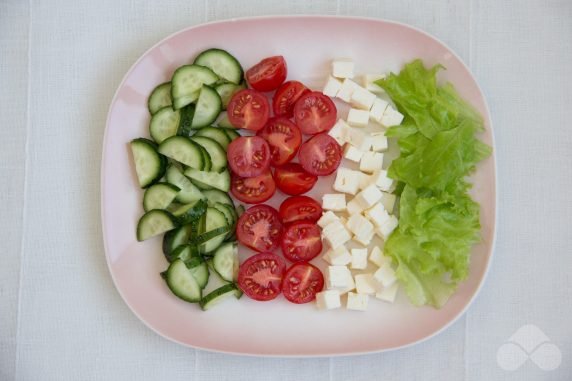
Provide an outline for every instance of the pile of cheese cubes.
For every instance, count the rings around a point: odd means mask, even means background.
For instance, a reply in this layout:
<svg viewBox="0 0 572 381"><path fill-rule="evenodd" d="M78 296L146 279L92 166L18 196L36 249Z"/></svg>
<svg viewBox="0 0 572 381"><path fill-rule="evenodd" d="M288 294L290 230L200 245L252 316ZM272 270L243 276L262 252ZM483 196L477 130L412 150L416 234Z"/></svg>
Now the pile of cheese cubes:
<svg viewBox="0 0 572 381"><path fill-rule="evenodd" d="M398 219L391 214L395 206L396 197L391 193L394 183L383 168L385 151L389 148L385 128L402 123L403 117L390 103L378 96L384 91L374 83L385 75L364 75L363 87L353 81L355 64L349 60L335 60L332 65L332 72L323 91L328 96L337 98L351 105L346 121L340 118L329 133L344 149L344 158L360 170L341 167L337 170L333 189L340 193L326 194L322 198L324 213L318 223L322 230L322 238L329 248L323 258L329 265L325 272L326 290L316 295L318 308L329 309L341 307L341 297L347 293L346 308L354 310L366 310L370 295L388 302L394 302L398 286L390 258L384 256L379 244L375 244L375 235L384 242L398 225ZM368 258L372 265L368 266Z"/></svg>

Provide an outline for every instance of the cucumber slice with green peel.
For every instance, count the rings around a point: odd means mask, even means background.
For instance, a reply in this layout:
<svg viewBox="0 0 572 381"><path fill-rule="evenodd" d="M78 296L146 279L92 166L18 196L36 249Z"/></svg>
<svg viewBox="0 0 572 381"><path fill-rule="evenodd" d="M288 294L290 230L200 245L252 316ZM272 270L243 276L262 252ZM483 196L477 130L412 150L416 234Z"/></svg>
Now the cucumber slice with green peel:
<svg viewBox="0 0 572 381"><path fill-rule="evenodd" d="M161 109L168 106L172 106L171 93L171 82L167 82L157 86L151 93L148 99L148 109L151 115L153 115Z"/></svg>
<svg viewBox="0 0 572 381"><path fill-rule="evenodd" d="M208 151L202 146L198 144L193 141L197 145L201 152L203 158L203 162L204 164L202 170L205 171L210 171L212 166L212 163L210 155Z"/></svg>
<svg viewBox="0 0 572 381"><path fill-rule="evenodd" d="M237 129L230 123L230 119L229 121L227 111L224 111L220 113L216 123L217 126L222 128Z"/></svg>
<svg viewBox="0 0 572 381"><path fill-rule="evenodd" d="M175 199L177 195L181 189L169 183L157 183L147 188L144 194L143 201L143 205L145 212L149 211L153 209L166 209Z"/></svg>
<svg viewBox="0 0 572 381"><path fill-rule="evenodd" d="M230 139L222 129L215 127L208 126L210 127L205 127L196 131L193 137L206 137L211 139L215 141L226 151L228 145L231 141Z"/></svg>
<svg viewBox="0 0 572 381"><path fill-rule="evenodd" d="M227 168L220 173L214 172L208 172L197 170L193 168L187 168L184 173L184 174L192 180L198 181L194 184L203 184L209 187L215 188L220 190L224 192L228 192L230 188L230 174Z"/></svg>
<svg viewBox="0 0 572 381"><path fill-rule="evenodd" d="M214 88L204 84L201 89L199 97L197 101L193 119L192 122L192 128L196 129L208 126L212 123L215 122L222 109L222 102L221 98Z"/></svg>
<svg viewBox="0 0 572 381"><path fill-rule="evenodd" d="M222 102L222 110L226 110L229 102L233 95L237 92L247 87L243 84L238 85L233 83L224 83L216 86L215 89L221 98Z"/></svg>
<svg viewBox="0 0 572 381"><path fill-rule="evenodd" d="M227 299L234 297L238 300L242 295L242 293L235 284L229 283L218 288L206 295L201 299L200 305L203 310L206 311Z"/></svg>
<svg viewBox="0 0 572 381"><path fill-rule="evenodd" d="M207 264L205 260L199 255L193 257L189 260L185 262L186 265L195 279L196 279L198 284L201 289L204 289L208 283L209 277L209 269Z"/></svg>
<svg viewBox="0 0 572 381"><path fill-rule="evenodd" d="M155 236L166 232L173 229L177 226L176 223L175 217L165 210L154 209L144 214L140 219L137 226L137 241L143 241Z"/></svg>
<svg viewBox="0 0 572 381"><path fill-rule="evenodd" d="M236 242L229 242L221 245L215 252L213 259L213 266L215 270L221 277L223 279L230 282L235 282L238 277L239 264L238 253L238 246Z"/></svg>
<svg viewBox="0 0 572 381"><path fill-rule="evenodd" d="M194 62L195 65L199 65L207 67L213 71L217 75L224 80L238 85L243 80L243 70L240 64L236 58L226 51L221 49L212 48L204 51L198 55Z"/></svg>
<svg viewBox="0 0 572 381"><path fill-rule="evenodd" d="M179 109L189 104L194 102L199 98L200 90L204 84L211 85L217 82L219 78L213 71L206 67L197 65L185 65L178 68L174 73L171 82L171 96L174 109Z"/></svg>
<svg viewBox="0 0 572 381"><path fill-rule="evenodd" d="M147 188L160 180L165 173L167 162L165 158L158 152L156 144L150 140L143 138L138 138L133 140L132 140L130 144L133 156L138 182L141 188Z"/></svg>
<svg viewBox="0 0 572 381"><path fill-rule="evenodd" d="M218 203L213 204L215 205L209 206L216 209L224 214L228 226L231 227L234 225L235 221L233 213L232 213L227 209L227 205L226 204Z"/></svg>
<svg viewBox="0 0 572 381"><path fill-rule="evenodd" d="M173 252L178 248L186 244L188 244L192 237L192 232L191 225L183 225L173 230L169 231L164 235L162 247L163 252L168 261L172 263Z"/></svg>
<svg viewBox="0 0 572 381"><path fill-rule="evenodd" d="M178 135L185 136L189 137L193 135L194 131L192 125L192 121L194 117L195 109L195 104L189 104L179 110L181 115L179 127L177 133Z"/></svg>
<svg viewBox="0 0 572 381"><path fill-rule="evenodd" d="M244 205L240 204L242 205L237 206L235 210L236 210L238 217L239 217L244 213L246 209L245 209Z"/></svg>
<svg viewBox="0 0 572 381"><path fill-rule="evenodd" d="M217 203L227 204L234 208L234 203L231 197L226 193L222 191L215 189L211 189L213 190L207 190L203 192L204 197L206 197L207 203L211 206Z"/></svg>
<svg viewBox="0 0 572 381"><path fill-rule="evenodd" d="M176 209L172 211L173 216L177 219L178 223L182 225L191 223L198 220L206 211L207 207L206 201L202 200L198 200L191 203L180 206Z"/></svg>
<svg viewBox="0 0 572 381"><path fill-rule="evenodd" d="M159 145L158 152L176 161L189 167L201 170L204 166L204 159L200 148L188 138L183 136L174 136L165 140Z"/></svg>
<svg viewBox="0 0 572 381"><path fill-rule="evenodd" d="M204 148L208 152L211 162L211 166L210 171L219 172L227 167L227 156L225 151L221 145L214 140L207 137L195 136L191 138L191 140Z"/></svg>
<svg viewBox="0 0 572 381"><path fill-rule="evenodd" d="M179 246L168 255L167 258L169 262L172 262L178 259L182 260L186 262L192 259L195 252L196 254L196 250L193 250L194 247L188 244L184 244Z"/></svg>
<svg viewBox="0 0 572 381"><path fill-rule="evenodd" d="M149 132L154 141L159 144L169 137L177 135L181 119L181 112L178 110L173 110L171 106L167 106L156 112L151 118L149 126Z"/></svg>
<svg viewBox="0 0 572 381"><path fill-rule="evenodd" d="M222 130L227 134L227 135L231 141L231 142L237 138L241 136L235 129L228 129L226 128Z"/></svg>
<svg viewBox="0 0 572 381"><path fill-rule="evenodd" d="M217 232L220 230L221 234L217 234L212 238L202 243L199 249L201 253L208 253L213 251L219 247L223 242L229 230L226 218L224 214L218 210L214 208L208 207L206 212L205 219L205 234Z"/></svg>
<svg viewBox="0 0 572 381"><path fill-rule="evenodd" d="M177 195L175 199L179 202L184 203L188 203L204 198L203 194L202 194L200 189L195 186L175 165L171 164L168 168L166 172L166 178L167 182L181 189Z"/></svg>
<svg viewBox="0 0 572 381"><path fill-rule="evenodd" d="M178 297L188 302L194 303L200 301L202 296L202 291L200 286L193 274L187 267L184 261L177 259L170 264L166 272L165 277L167 285L172 292Z"/></svg>

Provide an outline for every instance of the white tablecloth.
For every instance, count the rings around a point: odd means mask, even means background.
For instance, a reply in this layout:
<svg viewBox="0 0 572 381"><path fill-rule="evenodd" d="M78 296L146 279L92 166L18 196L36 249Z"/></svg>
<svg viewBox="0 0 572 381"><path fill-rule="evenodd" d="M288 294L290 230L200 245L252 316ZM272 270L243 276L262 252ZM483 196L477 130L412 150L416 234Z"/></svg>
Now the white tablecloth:
<svg viewBox="0 0 572 381"><path fill-rule="evenodd" d="M572 380L572 201L572 2L568 0L504 1L493 0L429 1L276 0L74 1L1 0L0 5L0 201L0 380L333 380ZM347 358L303 359L265 359L215 354L182 347L160 337L140 323L116 293L105 263L99 217L99 163L106 112L115 90L128 68L147 48L165 36L184 27L208 21L242 16L291 13L359 15L402 21L424 29L446 42L467 62L481 84L491 107L497 145L499 192L498 238L494 262L483 290L467 314L444 333L417 346L395 352ZM505 370L508 359L497 361L497 350L524 324L532 324L542 330L562 356L548 355L519 342L521 354L527 351L538 361L528 361L516 370ZM554 370L541 370L547 359L559 367Z"/></svg>

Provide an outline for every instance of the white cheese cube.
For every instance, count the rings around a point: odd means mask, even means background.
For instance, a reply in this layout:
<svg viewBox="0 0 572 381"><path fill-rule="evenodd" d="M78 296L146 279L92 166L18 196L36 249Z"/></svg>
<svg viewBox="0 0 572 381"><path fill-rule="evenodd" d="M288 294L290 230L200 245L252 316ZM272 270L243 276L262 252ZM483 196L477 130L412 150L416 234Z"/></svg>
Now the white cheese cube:
<svg viewBox="0 0 572 381"><path fill-rule="evenodd" d="M355 199L363 206L367 209L371 207L381 200L382 196L382 192L374 185L376 184L371 184L364 189L356 195Z"/></svg>
<svg viewBox="0 0 572 381"><path fill-rule="evenodd" d="M361 151L366 152L370 150L371 146L371 142L370 135L363 132L362 130L354 128L349 128L348 135L348 139L347 141Z"/></svg>
<svg viewBox="0 0 572 381"><path fill-rule="evenodd" d="M380 94L385 92L382 87L381 87L375 83L376 81L387 78L385 74L365 74L362 78L363 82L363 86L368 90L375 93Z"/></svg>
<svg viewBox="0 0 572 381"><path fill-rule="evenodd" d="M339 217L334 214L333 212L329 211L327 212L322 214L321 218L317 221L317 224L322 228L324 228L331 223L335 221L339 221Z"/></svg>
<svg viewBox="0 0 572 381"><path fill-rule="evenodd" d="M339 80L331 76L329 76L325 86L324 85L323 94L330 97L335 97L341 89L342 87L342 82Z"/></svg>
<svg viewBox="0 0 572 381"><path fill-rule="evenodd" d="M338 119L336 123L328 133L328 134L337 141L340 146L342 146L348 141L351 128L343 119Z"/></svg>
<svg viewBox="0 0 572 381"><path fill-rule="evenodd" d="M348 286L341 288L338 289L341 295L348 293L346 292L353 291L355 288L355 283L354 279L350 270L348 268L347 275L347 282Z"/></svg>
<svg viewBox="0 0 572 381"><path fill-rule="evenodd" d="M371 136L371 140L372 150L376 152L383 152L387 150L388 148L388 140L384 133L382 132L380 133L372 133Z"/></svg>
<svg viewBox="0 0 572 381"><path fill-rule="evenodd" d="M339 221L334 221L322 229L322 237L329 245L333 250L343 245L350 240L352 237L350 233L343 224Z"/></svg>
<svg viewBox="0 0 572 381"><path fill-rule="evenodd" d="M358 162L360 161L364 153L364 152L358 149L354 146L350 144L346 144L345 148L344 149L344 157L349 160L357 163Z"/></svg>
<svg viewBox="0 0 572 381"><path fill-rule="evenodd" d="M351 292L348 293L346 308L350 310L362 311L366 311L368 306L368 304L369 296L365 294L359 294Z"/></svg>
<svg viewBox="0 0 572 381"><path fill-rule="evenodd" d="M347 204L346 209L347 207L347 212L351 215L357 214L361 214L365 208L356 200L354 199L350 201Z"/></svg>
<svg viewBox="0 0 572 381"><path fill-rule="evenodd" d="M374 174L373 182L374 181L376 186L381 190L386 192L390 190L393 184L393 179L389 178L386 170L380 170ZM363 161L363 156L362 159Z"/></svg>
<svg viewBox="0 0 572 381"><path fill-rule="evenodd" d="M354 62L348 59L337 59L332 62L332 76L339 78L354 78Z"/></svg>
<svg viewBox="0 0 572 381"><path fill-rule="evenodd" d="M366 218L367 217L378 229L390 220L390 216L381 203L377 203L371 208L365 211Z"/></svg>
<svg viewBox="0 0 572 381"><path fill-rule="evenodd" d="M352 94L351 98L350 103L355 108L364 110L369 111L372 107L376 98L376 95L362 87L357 87Z"/></svg>
<svg viewBox="0 0 572 381"><path fill-rule="evenodd" d="M378 267L382 267L386 265L391 265L391 258L388 258L390 257L384 255L381 249L377 246L375 246L372 250L370 254L369 259L372 263L376 264Z"/></svg>
<svg viewBox="0 0 572 381"><path fill-rule="evenodd" d="M358 294L376 294L376 292L381 291L382 288L380 284L374 277L370 272L366 274L359 274L355 276L355 280L356 290Z"/></svg>
<svg viewBox="0 0 572 381"><path fill-rule="evenodd" d="M327 261L332 265L344 266L350 264L352 261L352 257L350 253L344 245L342 245L335 249L331 249L323 256L326 257L327 255Z"/></svg>
<svg viewBox="0 0 572 381"><path fill-rule="evenodd" d="M345 266L328 266L325 275L326 285L328 289L345 288L349 286L349 281L348 274L351 278L351 273L349 269Z"/></svg>
<svg viewBox="0 0 572 381"><path fill-rule="evenodd" d="M351 126L356 127L362 128L360 127L365 127L368 125L369 117L369 111L356 109L357 108L351 108L348 113L347 119L347 123Z"/></svg>
<svg viewBox="0 0 572 381"><path fill-rule="evenodd" d="M374 102L370 111L370 119L371 119L376 122L381 124L381 121L383 117L385 111L389 104L388 102L380 98L375 98Z"/></svg>
<svg viewBox="0 0 572 381"><path fill-rule="evenodd" d="M337 94L337 98L347 103L351 102L351 97L355 89L359 87L360 86L350 79L345 79L342 84L342 86L340 90L339 90Z"/></svg>
<svg viewBox="0 0 572 381"><path fill-rule="evenodd" d="M362 190L369 186L372 182L372 176L362 172L358 172L360 173L359 180L359 189Z"/></svg>
<svg viewBox="0 0 572 381"><path fill-rule="evenodd" d="M403 120L404 116L401 113L391 106L388 106L384 112L384 113L380 121L380 123L384 126L389 127L397 125L400 125Z"/></svg>
<svg viewBox="0 0 572 381"><path fill-rule="evenodd" d="M316 294L316 304L319 309L333 309L341 307L340 291L336 290L325 290Z"/></svg>
<svg viewBox="0 0 572 381"><path fill-rule="evenodd" d="M387 265L380 267L373 275L376 280L385 287L388 287L392 285L396 282L397 278L396 277L395 272L391 266Z"/></svg>
<svg viewBox="0 0 572 381"><path fill-rule="evenodd" d="M377 228L376 232L385 242L398 225L398 221L396 217L394 216L390 216L388 220L381 226Z"/></svg>
<svg viewBox="0 0 572 381"><path fill-rule="evenodd" d="M360 269L362 270L367 268L367 248L362 248L364 249L352 249L351 252L351 268L354 269Z"/></svg>
<svg viewBox="0 0 572 381"><path fill-rule="evenodd" d="M365 152L360 162L360 170L364 172L371 173L381 169L383 165L383 157L384 157L382 153L374 152Z"/></svg>
<svg viewBox="0 0 572 381"><path fill-rule="evenodd" d="M364 232L368 232L373 230L374 226L365 217L360 214L352 214L348 220L346 226L348 230L356 235L358 235Z"/></svg>
<svg viewBox="0 0 572 381"><path fill-rule="evenodd" d="M378 299L388 302L393 303L396 297L396 296L398 289L398 284L397 282L388 287L381 287L381 289L376 292L375 297Z"/></svg>
<svg viewBox="0 0 572 381"><path fill-rule="evenodd" d="M382 192L382 197L381 202L386 210L390 213L392 213L395 205L396 199L396 195L390 193L384 192Z"/></svg>
<svg viewBox="0 0 572 381"><path fill-rule="evenodd" d="M354 240L364 246L369 246L373 237L375 233L374 231L365 231L365 230L354 236Z"/></svg>
<svg viewBox="0 0 572 381"><path fill-rule="evenodd" d="M337 192L348 193L354 195L357 193L359 185L359 173L360 172L345 168L341 167L337 170L335 181L333 187Z"/></svg>
<svg viewBox="0 0 572 381"><path fill-rule="evenodd" d="M344 211L346 208L346 201L345 194L342 193L338 194L324 194L322 197L322 207L324 210L339 211Z"/></svg>

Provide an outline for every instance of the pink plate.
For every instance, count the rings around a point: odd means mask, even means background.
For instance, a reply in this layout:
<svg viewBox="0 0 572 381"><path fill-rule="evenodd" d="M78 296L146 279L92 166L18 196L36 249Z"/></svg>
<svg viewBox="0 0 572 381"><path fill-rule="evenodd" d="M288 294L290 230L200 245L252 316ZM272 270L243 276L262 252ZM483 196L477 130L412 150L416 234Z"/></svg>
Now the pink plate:
<svg viewBox="0 0 572 381"><path fill-rule="evenodd" d="M127 73L115 95L108 114L102 157L102 220L107 262L117 289L133 312L149 327L164 337L184 345L215 351L264 356L324 356L357 354L395 349L417 343L438 333L454 322L468 307L480 289L490 263L495 235L496 195L495 161L493 156L480 164L474 176L473 196L481 204L482 242L473 248L470 277L442 309L412 307L401 291L394 305L371 299L369 311L364 313L346 310L318 311L314 305L292 305L282 297L262 304L243 297L240 301L230 300L206 312L173 296L158 275L168 266L161 252L161 238L155 238L139 244L135 238L136 223L142 212L142 193L137 185L128 143L134 138L148 135L147 96L156 85L169 80L175 68L191 62L199 51L213 47L230 50L246 69L266 56L283 55L288 62L289 79L297 79L319 90L328 76L330 59L338 57L352 57L358 73L397 72L408 61L420 58L428 65L442 63L448 69L440 74L440 80L452 82L463 96L481 112L485 120L486 131L481 138L489 145L493 145L492 125L485 100L474 78L458 56L442 43L424 32L399 23L361 18L305 16L267 17L223 21L192 27L171 35L148 50ZM318 197L331 190L332 176L320 181L309 195ZM273 204L278 205L282 197L274 197ZM249 253L241 250L242 259Z"/></svg>

